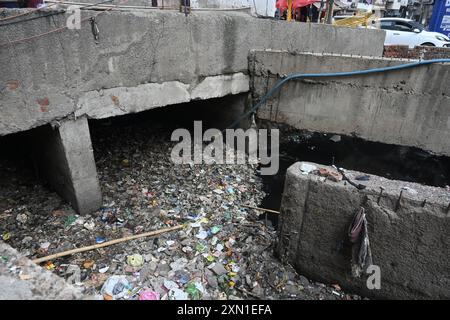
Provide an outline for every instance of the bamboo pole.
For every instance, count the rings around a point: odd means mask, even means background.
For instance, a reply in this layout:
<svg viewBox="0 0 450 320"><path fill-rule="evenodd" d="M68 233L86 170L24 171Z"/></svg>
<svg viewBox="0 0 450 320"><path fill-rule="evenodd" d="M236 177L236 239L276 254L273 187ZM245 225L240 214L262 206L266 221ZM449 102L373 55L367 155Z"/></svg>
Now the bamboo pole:
<svg viewBox="0 0 450 320"><path fill-rule="evenodd" d="M289 23L292 19L292 0L288 0L287 18L287 20Z"/></svg>
<svg viewBox="0 0 450 320"><path fill-rule="evenodd" d="M109 241L103 243L69 250L39 258L32 260L33 263L39 264L39 263L70 255L77 253L88 251L120 243L145 237L153 236L176 230L183 228L183 225L180 225L172 227L153 231L131 236L129 236Z"/></svg>
<svg viewBox="0 0 450 320"><path fill-rule="evenodd" d="M242 206L253 209L257 210L262 211L278 214L281 212L269 209L262 208L246 205L242 205Z"/></svg>

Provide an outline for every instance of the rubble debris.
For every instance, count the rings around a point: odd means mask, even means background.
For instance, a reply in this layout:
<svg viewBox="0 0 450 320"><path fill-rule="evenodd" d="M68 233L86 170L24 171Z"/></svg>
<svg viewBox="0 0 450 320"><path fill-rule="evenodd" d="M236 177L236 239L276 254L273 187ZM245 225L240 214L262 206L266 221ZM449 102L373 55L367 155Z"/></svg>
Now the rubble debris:
<svg viewBox="0 0 450 320"><path fill-rule="evenodd" d="M133 267L140 267L142 266L144 262L144 258L139 254L135 254L127 256L127 261L128 265L132 266Z"/></svg>
<svg viewBox="0 0 450 320"><path fill-rule="evenodd" d="M92 260L86 260L83 264L83 268L87 269L91 269L94 265L95 262Z"/></svg>
<svg viewBox="0 0 450 320"><path fill-rule="evenodd" d="M320 176L325 177L325 178L335 182L338 182L342 180L342 175L339 173L335 171L327 169L328 168L319 168L318 173Z"/></svg>
<svg viewBox="0 0 450 320"><path fill-rule="evenodd" d="M303 174L308 174L317 170L317 166L311 164L303 163L302 162L300 169L301 170Z"/></svg>
<svg viewBox="0 0 450 320"><path fill-rule="evenodd" d="M98 244L106 242L106 239L103 237L96 237L96 243Z"/></svg>
<svg viewBox="0 0 450 320"><path fill-rule="evenodd" d="M241 206L259 207L264 196L261 179L257 174L257 165L175 165L170 160L170 151L174 144L170 139L171 131L165 128L133 127L103 128L92 131L93 143L104 203L101 209L88 215L79 216L55 194L33 180L6 179L0 190L0 235L9 234L7 242L31 259L43 256L42 243L50 256L73 249L72 254L50 258L45 266L54 273L77 284L84 294L105 300L128 299L139 300L200 299L360 299L340 291L338 297L336 288L312 282L297 274L291 266L283 264L272 255L277 232L272 226L264 227L264 221L259 220L260 210ZM151 237L139 237L144 230L161 230L170 228L171 232L158 233ZM27 214L27 223L17 223L16 219L19 214ZM2 166L1 171L13 176L17 173ZM108 246L108 242L123 238L128 240ZM96 248L88 251L79 250L86 247ZM318 169L307 167L307 172ZM86 266L86 261L95 262Z"/></svg>
<svg viewBox="0 0 450 320"><path fill-rule="evenodd" d="M343 168L338 168L334 166L333 167L337 169L340 174L341 174L343 179L349 183L351 185L358 189L358 190L362 190L366 188L366 185L360 184L358 184L354 182L348 177L347 177Z"/></svg>
<svg viewBox="0 0 450 320"><path fill-rule="evenodd" d="M105 300L116 300L126 296L131 286L127 280L125 276L120 276L114 275L109 278L102 287L101 292Z"/></svg>
<svg viewBox="0 0 450 320"><path fill-rule="evenodd" d="M334 135L332 136L328 139L334 142L340 142L341 140L341 136L339 135Z"/></svg>
<svg viewBox="0 0 450 320"><path fill-rule="evenodd" d="M159 293L151 290L144 290L140 292L139 296L139 300L159 300L160 298L160 297Z"/></svg>
<svg viewBox="0 0 450 320"><path fill-rule="evenodd" d="M370 175L363 174L365 175L359 175L355 177L355 180L362 181L369 181L370 179Z"/></svg>
<svg viewBox="0 0 450 320"><path fill-rule="evenodd" d="M56 276L53 271L47 271L38 266L25 257L7 244L0 241L0 300L53 300L82 299L83 297L79 288L72 286L66 281L60 277Z"/></svg>

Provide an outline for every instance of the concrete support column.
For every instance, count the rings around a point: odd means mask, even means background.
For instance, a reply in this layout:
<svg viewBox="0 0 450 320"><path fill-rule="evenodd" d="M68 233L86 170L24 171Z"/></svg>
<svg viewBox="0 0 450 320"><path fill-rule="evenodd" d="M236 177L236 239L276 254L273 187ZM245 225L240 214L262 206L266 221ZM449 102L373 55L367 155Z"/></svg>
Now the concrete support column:
<svg viewBox="0 0 450 320"><path fill-rule="evenodd" d="M81 214L85 214L97 210L102 204L102 198L95 164L87 119L83 117L76 120L67 120L62 122L58 128L53 129L49 126L39 128L36 146L38 151L35 155L41 172L58 194L71 204L76 211Z"/></svg>

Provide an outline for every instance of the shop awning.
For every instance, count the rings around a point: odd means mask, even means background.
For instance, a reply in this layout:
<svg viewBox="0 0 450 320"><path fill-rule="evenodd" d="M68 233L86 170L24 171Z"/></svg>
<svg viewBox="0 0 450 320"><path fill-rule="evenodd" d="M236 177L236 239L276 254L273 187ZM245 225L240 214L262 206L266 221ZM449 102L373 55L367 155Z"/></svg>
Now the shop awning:
<svg viewBox="0 0 450 320"><path fill-rule="evenodd" d="M293 10L318 2L320 3L320 0L293 0L292 8ZM276 8L280 10L281 11L287 10L288 6L288 1L286 0L278 0L276 3Z"/></svg>

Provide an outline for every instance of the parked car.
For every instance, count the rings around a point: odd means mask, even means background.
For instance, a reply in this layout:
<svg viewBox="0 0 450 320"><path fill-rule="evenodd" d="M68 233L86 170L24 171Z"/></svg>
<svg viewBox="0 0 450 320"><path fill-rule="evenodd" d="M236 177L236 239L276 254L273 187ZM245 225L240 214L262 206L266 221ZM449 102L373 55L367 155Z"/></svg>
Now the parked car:
<svg viewBox="0 0 450 320"><path fill-rule="evenodd" d="M386 31L385 45L407 45L411 48L413 48L420 45L425 46L450 47L450 38L441 33L427 31L423 25L413 20L402 18L381 18L374 21L375 27Z"/></svg>

